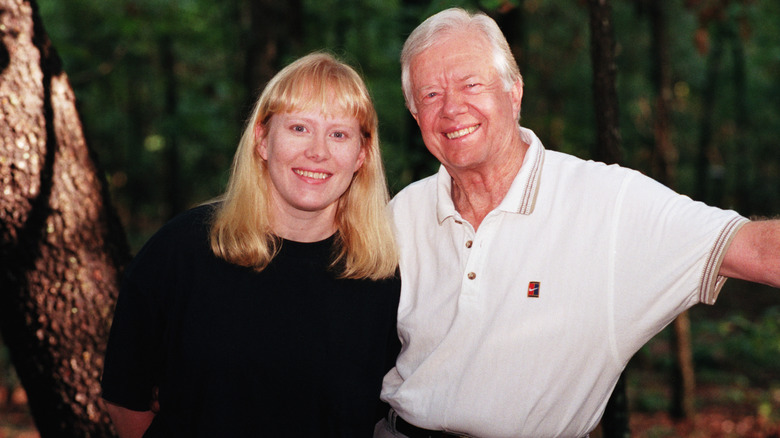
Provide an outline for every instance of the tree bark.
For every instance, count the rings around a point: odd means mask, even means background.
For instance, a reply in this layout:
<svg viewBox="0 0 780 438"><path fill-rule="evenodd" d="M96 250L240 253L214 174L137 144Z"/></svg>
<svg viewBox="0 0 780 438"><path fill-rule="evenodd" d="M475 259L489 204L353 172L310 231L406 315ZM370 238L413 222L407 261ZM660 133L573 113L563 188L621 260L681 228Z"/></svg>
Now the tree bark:
<svg viewBox="0 0 780 438"><path fill-rule="evenodd" d="M667 27L663 1L644 0L649 11L652 42L651 48L652 66L653 70L652 75L653 85L655 90L654 143L652 154L652 174L655 179L668 187L675 188L676 180L675 171L677 159L677 151L671 140L670 125L670 111L672 96L671 62L669 52L669 47L666 35Z"/></svg>
<svg viewBox="0 0 780 438"><path fill-rule="evenodd" d="M720 25L716 23L710 37L712 42L707 55L705 80L703 85L702 98L702 112L699 130L699 135L696 165L696 185L695 198L709 204L717 204L721 193L720 187L722 175L711 175L712 166L709 157L715 122L715 105L716 97L719 92L721 69L724 48L723 33ZM711 185L710 179L715 180Z"/></svg>
<svg viewBox="0 0 780 438"><path fill-rule="evenodd" d="M240 19L242 23L243 45L245 49L245 61L242 80L247 90L246 112L251 111L251 106L259 95L259 91L263 89L268 81L279 71L284 55L290 53L292 48L300 45L303 24L301 20L301 13L302 7L301 0L278 1L272 0L241 0L239 4Z"/></svg>
<svg viewBox="0 0 780 438"><path fill-rule="evenodd" d="M653 81L655 89L654 142L652 157L652 177L670 188L676 189L676 179L677 149L671 140L670 125L670 113L672 94L671 64L667 36L667 24L664 2L645 0L649 11L652 36ZM672 397L670 412L673 417L679 419L692 417L694 413L695 374L691 348L690 319L688 312L683 312L674 320L671 340L673 348L674 360L671 379Z"/></svg>
<svg viewBox="0 0 780 438"><path fill-rule="evenodd" d="M616 81L617 69L615 61L615 44L610 0L588 0L590 19L591 43L591 54L593 70L594 105L597 127L597 137L593 155L593 159L609 163L621 163L622 154ZM604 438L630 438L628 401L625 384L625 373L622 373L608 402L601 422Z"/></svg>
<svg viewBox="0 0 780 438"><path fill-rule="evenodd" d="M754 212L753 192L750 188L754 186L753 179L753 155L749 141L745 134L751 132L751 107L748 103L749 92L748 88L747 65L745 49L737 23L733 23L734 30L730 35L732 49L734 88L734 100L735 144L736 148L734 158L736 162L734 175L736 175L735 210L747 214Z"/></svg>
<svg viewBox="0 0 780 438"><path fill-rule="evenodd" d="M164 103L164 114L167 121L165 129L166 145L165 143L166 196L168 208L168 221L185 209L181 184L181 174L179 136L176 121L178 117L179 96L178 89L178 80L175 69L176 62L172 38L166 34L160 39L160 51L162 55L161 64L162 68L165 98Z"/></svg>
<svg viewBox="0 0 780 438"><path fill-rule="evenodd" d="M86 146L71 87L60 61L45 32L34 1L0 0L0 152L0 314L0 329L21 382L27 392L31 412L41 437L92 437L113 436L112 427L101 403L99 382L105 345L116 296L119 272L129 258L129 251L121 225L108 200L107 185L92 153Z"/></svg>
<svg viewBox="0 0 780 438"><path fill-rule="evenodd" d="M673 418L680 419L692 418L695 413L695 374L694 370L690 329L690 319L687 311L679 315L674 321L671 341L675 359L671 377L672 389L672 401L670 409L670 413Z"/></svg>
<svg viewBox="0 0 780 438"><path fill-rule="evenodd" d="M590 19L591 43L591 55L593 71L594 105L597 127L597 140L593 153L593 159L609 163L620 163L622 159L622 154L617 93L616 86L617 67L615 61L615 44L612 20L612 12L609 0L588 0Z"/></svg>

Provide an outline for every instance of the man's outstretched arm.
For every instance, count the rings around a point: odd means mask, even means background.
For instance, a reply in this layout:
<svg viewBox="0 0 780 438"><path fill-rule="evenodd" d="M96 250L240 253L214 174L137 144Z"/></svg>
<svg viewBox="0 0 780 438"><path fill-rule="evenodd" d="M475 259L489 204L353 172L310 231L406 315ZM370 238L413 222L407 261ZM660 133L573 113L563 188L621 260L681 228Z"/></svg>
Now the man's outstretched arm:
<svg viewBox="0 0 780 438"><path fill-rule="evenodd" d="M719 274L731 278L736 278L769 285L780 289L780 220L760 220L747 223L738 231L727 250L720 268Z"/></svg>

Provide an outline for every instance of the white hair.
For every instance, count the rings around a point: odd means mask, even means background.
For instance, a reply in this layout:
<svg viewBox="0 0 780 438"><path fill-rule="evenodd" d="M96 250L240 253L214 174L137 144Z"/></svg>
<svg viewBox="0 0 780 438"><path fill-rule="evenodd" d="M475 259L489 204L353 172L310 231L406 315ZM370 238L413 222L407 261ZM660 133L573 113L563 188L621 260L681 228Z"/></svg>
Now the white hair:
<svg viewBox="0 0 780 438"><path fill-rule="evenodd" d="M433 15L420 24L409 36L404 44L401 54L402 82L402 88L407 107L413 114L417 112L411 89L410 65L413 58L436 43L440 37L472 27L486 37L492 52L494 65L507 91L519 80L522 85L522 76L506 39L496 22L488 16L481 12L472 13L460 8L450 8Z"/></svg>

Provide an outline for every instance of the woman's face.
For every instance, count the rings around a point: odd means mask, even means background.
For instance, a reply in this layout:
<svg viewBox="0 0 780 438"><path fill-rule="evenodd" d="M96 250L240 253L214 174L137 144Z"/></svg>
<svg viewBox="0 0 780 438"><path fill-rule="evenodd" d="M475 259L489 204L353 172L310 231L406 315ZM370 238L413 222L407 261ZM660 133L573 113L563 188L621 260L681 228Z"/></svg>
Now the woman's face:
<svg viewBox="0 0 780 438"><path fill-rule="evenodd" d="M261 157L266 160L271 182L270 188L274 221L304 220L316 217L322 219L329 215L335 220L337 201L347 190L355 173L365 161L365 151L361 146L361 134L358 120L351 116L333 115L327 116L316 110L282 113L274 114L265 126L256 126L256 138L260 139L256 148Z"/></svg>

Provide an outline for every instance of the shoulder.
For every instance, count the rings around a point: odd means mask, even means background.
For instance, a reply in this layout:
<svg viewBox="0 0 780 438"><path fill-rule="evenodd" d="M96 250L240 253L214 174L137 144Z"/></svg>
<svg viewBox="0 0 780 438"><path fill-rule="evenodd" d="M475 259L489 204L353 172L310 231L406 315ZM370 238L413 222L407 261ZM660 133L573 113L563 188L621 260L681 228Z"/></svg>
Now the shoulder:
<svg viewBox="0 0 780 438"><path fill-rule="evenodd" d="M401 200L423 196L427 194L435 194L435 190L437 182L437 178L438 174L434 174L419 180L411 183L396 194L391 202L391 204L397 200Z"/></svg>
<svg viewBox="0 0 780 438"><path fill-rule="evenodd" d="M190 257L210 250L209 241L209 233L211 221L215 211L215 204L207 204L190 209L179 214L162 226L144 245L135 257L131 267L139 264L156 265L166 261L184 256Z"/></svg>
<svg viewBox="0 0 780 438"><path fill-rule="evenodd" d="M552 168L555 170L567 172L583 173L583 176L608 178L615 177L625 177L638 172L632 169L615 164L608 164L598 161L583 159L573 155L562 152L545 150L545 169Z"/></svg>
<svg viewBox="0 0 780 438"><path fill-rule="evenodd" d="M606 164L602 162L582 159L572 155L556 151L546 151L544 167L542 178L549 184L553 181L560 183L569 189L586 191L596 189L602 190L611 188L617 190L629 182L634 181L655 185L661 185L650 178L635 170L615 164Z"/></svg>
<svg viewBox="0 0 780 438"><path fill-rule="evenodd" d="M421 201L435 199L436 195L437 181L437 174L435 174L417 181L410 184L396 194L390 202L390 207L394 214L409 207L417 204Z"/></svg>
<svg viewBox="0 0 780 438"><path fill-rule="evenodd" d="M169 221L154 235L150 241L160 239L186 240L197 235L201 235L209 230L216 208L216 204L204 204L185 211L177 215Z"/></svg>
<svg viewBox="0 0 780 438"><path fill-rule="evenodd" d="M436 217L437 195L437 188L438 178L436 174L412 183L398 193L390 202L389 207L395 228L408 229L414 224L427 223L431 221L422 218ZM434 219L433 223L438 223Z"/></svg>

